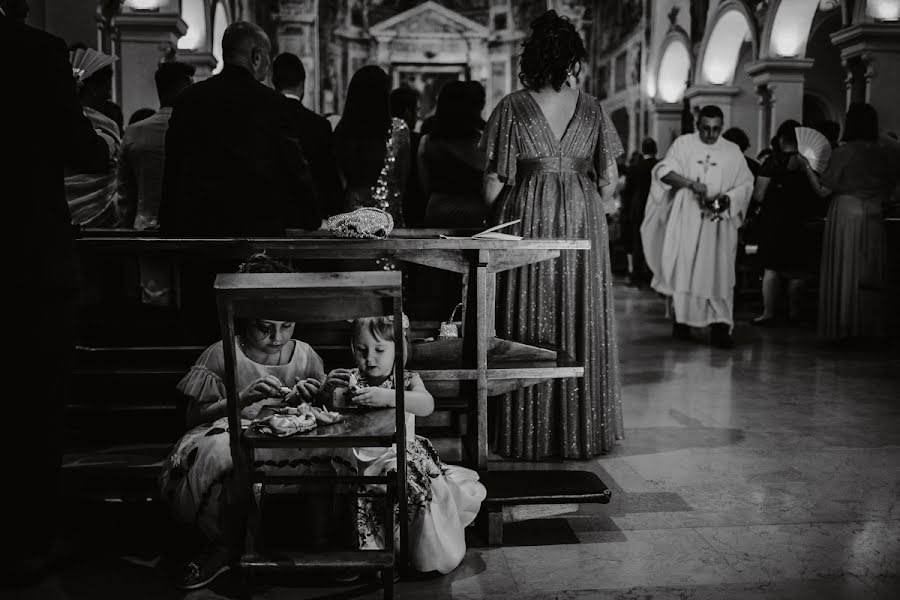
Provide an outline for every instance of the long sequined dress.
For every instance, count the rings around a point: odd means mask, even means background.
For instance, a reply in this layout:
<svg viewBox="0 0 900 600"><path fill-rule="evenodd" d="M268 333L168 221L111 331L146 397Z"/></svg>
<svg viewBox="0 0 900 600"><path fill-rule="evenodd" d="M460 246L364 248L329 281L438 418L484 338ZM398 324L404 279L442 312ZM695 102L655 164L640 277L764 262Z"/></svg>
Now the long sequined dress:
<svg viewBox="0 0 900 600"><path fill-rule="evenodd" d="M383 165L376 181L357 181L349 172L352 168L344 169L348 184L346 203L348 209L353 210L363 207L373 207L381 209L392 215L395 228L404 226L405 221L402 213L403 194L409 172L411 156L409 127L402 119L393 118L390 131L387 138Z"/></svg>
<svg viewBox="0 0 900 600"><path fill-rule="evenodd" d="M585 365L585 379L554 380L508 394L497 404L493 415L496 451L505 456L533 460L551 457L584 458L610 451L615 441L623 437L619 372L611 278L608 231L598 187L616 180L615 160L623 150L611 122L594 97L579 91L575 111L561 139L557 139L532 94L525 89L504 97L492 113L481 143L488 158L487 172L496 172L507 185L498 197L494 222L522 221L508 231L529 238L588 239L593 245L591 251L563 251L559 258L501 273L498 279L497 332L500 337L531 344L552 344Z"/></svg>

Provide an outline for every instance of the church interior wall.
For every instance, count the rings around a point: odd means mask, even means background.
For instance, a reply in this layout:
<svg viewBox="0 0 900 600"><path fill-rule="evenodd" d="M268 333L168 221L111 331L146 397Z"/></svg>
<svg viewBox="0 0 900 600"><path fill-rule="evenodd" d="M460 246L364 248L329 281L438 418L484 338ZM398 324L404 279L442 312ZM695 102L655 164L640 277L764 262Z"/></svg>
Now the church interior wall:
<svg viewBox="0 0 900 600"><path fill-rule="evenodd" d="M805 90L807 94L813 95L828 108L826 118L842 123L846 109L846 94L844 76L839 49L831 43L829 36L842 27L839 11L832 11L831 13L821 16L814 22L807 48L807 55L816 58L815 62L805 78ZM808 119L809 115L804 115L804 120Z"/></svg>
<svg viewBox="0 0 900 600"><path fill-rule="evenodd" d="M29 6L30 10L28 23L37 28L42 29L65 40L67 45L82 44L96 49L98 39L96 18L97 0L29 0Z"/></svg>
<svg viewBox="0 0 900 600"><path fill-rule="evenodd" d="M740 51L733 84L739 90L732 100L731 122L725 127L737 127L745 131L751 141L751 146L747 154L753 157L762 149L757 147L758 129L759 125L758 121L759 105L752 78L745 71L745 67L753 61L753 48L749 42L744 42Z"/></svg>

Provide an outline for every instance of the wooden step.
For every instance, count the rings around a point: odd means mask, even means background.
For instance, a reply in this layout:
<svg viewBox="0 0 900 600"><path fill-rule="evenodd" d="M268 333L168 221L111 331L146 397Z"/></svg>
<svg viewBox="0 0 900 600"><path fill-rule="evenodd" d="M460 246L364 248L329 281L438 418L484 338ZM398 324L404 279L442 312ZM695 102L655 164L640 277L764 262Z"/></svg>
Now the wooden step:
<svg viewBox="0 0 900 600"><path fill-rule="evenodd" d="M298 571L348 570L377 570L392 569L394 564L394 553L390 550L375 550L369 551L355 550L340 550L338 551L310 552L260 552L248 553L242 556L240 562L241 568L248 569L259 572Z"/></svg>
<svg viewBox="0 0 900 600"><path fill-rule="evenodd" d="M504 509L512 506L563 505L574 505L590 503L609 503L611 496L611 492L595 473L587 471L563 470L530 470L519 470L488 471L480 473L480 481L486 487L487 495L483 502L479 518L479 523L490 545L502 545L503 535Z"/></svg>

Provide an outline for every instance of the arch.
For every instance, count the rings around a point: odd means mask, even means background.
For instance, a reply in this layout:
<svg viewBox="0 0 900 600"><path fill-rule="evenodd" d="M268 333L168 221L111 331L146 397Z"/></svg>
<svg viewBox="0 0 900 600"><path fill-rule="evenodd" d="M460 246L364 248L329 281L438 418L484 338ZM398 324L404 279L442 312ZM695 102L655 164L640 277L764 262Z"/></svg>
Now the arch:
<svg viewBox="0 0 900 600"><path fill-rule="evenodd" d="M750 38L752 58L758 57L758 36L753 13L746 3L740 0L726 0L718 5L711 19L701 46L698 63L700 67L694 77L696 84L730 85L734 82L735 71L743 44Z"/></svg>
<svg viewBox="0 0 900 600"><path fill-rule="evenodd" d="M206 0L182 0L181 17L188 26L187 32L178 41L177 45L179 49L190 50L200 50L207 47L208 15L207 4Z"/></svg>
<svg viewBox="0 0 900 600"><path fill-rule="evenodd" d="M222 45L222 40L225 30L229 26L231 21L227 6L225 2L220 0L214 4L212 23L213 25L212 30L213 34L212 39L212 52L217 61L217 66L213 69L213 74L217 74L221 71L223 66Z"/></svg>
<svg viewBox="0 0 900 600"><path fill-rule="evenodd" d="M802 58L806 56L811 27L816 13L823 4L822 0L773 0L768 11L763 32L763 41L762 56L769 58L783 58L787 57ZM830 2L827 6L829 10L837 10L837 5Z"/></svg>
<svg viewBox="0 0 900 600"><path fill-rule="evenodd" d="M651 98L658 96L663 102L672 103L680 102L688 83L692 66L692 59L690 51L690 40L685 31L678 26L671 30L664 39L660 47L660 51L656 61L656 67L648 79L647 92Z"/></svg>

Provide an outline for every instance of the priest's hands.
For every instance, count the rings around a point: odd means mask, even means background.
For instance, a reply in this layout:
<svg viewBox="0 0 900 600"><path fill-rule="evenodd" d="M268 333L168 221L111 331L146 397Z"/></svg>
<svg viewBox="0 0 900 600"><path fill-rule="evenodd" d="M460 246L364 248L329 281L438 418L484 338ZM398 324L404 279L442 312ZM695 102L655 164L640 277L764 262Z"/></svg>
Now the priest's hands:
<svg viewBox="0 0 900 600"><path fill-rule="evenodd" d="M697 195L702 203L706 198L708 193L708 189L705 183L697 181L691 181L688 187Z"/></svg>

